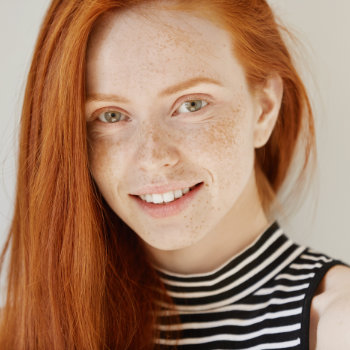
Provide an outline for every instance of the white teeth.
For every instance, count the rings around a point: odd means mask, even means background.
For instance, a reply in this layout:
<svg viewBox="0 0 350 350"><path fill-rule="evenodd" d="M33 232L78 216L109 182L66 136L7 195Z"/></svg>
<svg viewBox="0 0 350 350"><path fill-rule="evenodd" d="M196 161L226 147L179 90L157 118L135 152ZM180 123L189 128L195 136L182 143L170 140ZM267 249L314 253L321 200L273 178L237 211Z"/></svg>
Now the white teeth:
<svg viewBox="0 0 350 350"><path fill-rule="evenodd" d="M182 190L177 190L175 191L174 192L174 196L175 198L179 198L182 197L183 193L182 194Z"/></svg>
<svg viewBox="0 0 350 350"><path fill-rule="evenodd" d="M168 192L163 194L163 199L165 203L170 202L174 200L174 193L172 192Z"/></svg>
<svg viewBox="0 0 350 350"><path fill-rule="evenodd" d="M163 198L162 194L152 194L153 199L153 203L154 203L158 204L163 202Z"/></svg>
<svg viewBox="0 0 350 350"><path fill-rule="evenodd" d="M146 200L148 202L152 202L153 200L152 195L150 194L146 194L148 195L143 195L141 196L143 200Z"/></svg>
<svg viewBox="0 0 350 350"><path fill-rule="evenodd" d="M176 199L180 198L185 194L187 194L190 190L190 188L186 188L180 190L170 191L166 193L160 194L151 194L141 195L139 196L141 199L150 203L151 202L157 204L163 203L164 202L166 203L174 201Z"/></svg>

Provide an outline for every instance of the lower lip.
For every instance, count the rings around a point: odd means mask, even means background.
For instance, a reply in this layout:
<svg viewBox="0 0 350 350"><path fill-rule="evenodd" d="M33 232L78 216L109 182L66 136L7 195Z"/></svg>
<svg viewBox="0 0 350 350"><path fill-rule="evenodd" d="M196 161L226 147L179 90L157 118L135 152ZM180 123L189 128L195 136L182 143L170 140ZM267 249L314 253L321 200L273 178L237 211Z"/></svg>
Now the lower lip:
<svg viewBox="0 0 350 350"><path fill-rule="evenodd" d="M155 218L162 218L176 215L183 211L195 197L202 187L204 183L200 183L187 193L180 198L172 202L159 204L149 203L143 200L137 196L132 196L137 203L146 213Z"/></svg>

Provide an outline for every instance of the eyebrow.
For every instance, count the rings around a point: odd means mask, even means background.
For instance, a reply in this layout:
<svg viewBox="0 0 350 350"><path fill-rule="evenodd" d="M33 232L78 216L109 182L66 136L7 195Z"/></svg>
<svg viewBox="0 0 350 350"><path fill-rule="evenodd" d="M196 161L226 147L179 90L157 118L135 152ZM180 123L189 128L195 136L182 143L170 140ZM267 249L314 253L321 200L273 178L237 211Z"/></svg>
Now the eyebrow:
<svg viewBox="0 0 350 350"><path fill-rule="evenodd" d="M167 88L159 93L158 97L163 97L171 95L183 90L193 87L202 83L213 84L220 86L223 86L221 82L212 78L206 77L196 77L186 81L176 84ZM128 99L114 94L110 94L92 93L87 96L87 102L94 101L107 101L111 100L120 103L131 103Z"/></svg>

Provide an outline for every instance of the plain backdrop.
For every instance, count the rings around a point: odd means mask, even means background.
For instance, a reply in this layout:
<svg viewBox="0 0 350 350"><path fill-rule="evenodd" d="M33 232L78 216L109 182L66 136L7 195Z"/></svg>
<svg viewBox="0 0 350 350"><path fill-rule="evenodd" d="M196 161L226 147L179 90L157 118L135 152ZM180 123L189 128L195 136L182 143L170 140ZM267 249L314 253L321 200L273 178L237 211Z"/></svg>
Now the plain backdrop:
<svg viewBox="0 0 350 350"><path fill-rule="evenodd" d="M282 22L298 37L302 44L298 49L295 56L303 78L309 91L314 109L316 125L319 173L314 183L314 188L300 207L297 215L287 222L282 224L286 233L299 242L332 256L350 263L350 231L349 227L350 207L350 41L350 22L347 17L350 12L350 0L269 0L271 5ZM49 4L49 0L0 0L0 41L1 45L0 66L0 207L0 247L3 246L10 224L13 210L16 172L16 157L19 119L26 77L28 71L36 37L44 14Z"/></svg>

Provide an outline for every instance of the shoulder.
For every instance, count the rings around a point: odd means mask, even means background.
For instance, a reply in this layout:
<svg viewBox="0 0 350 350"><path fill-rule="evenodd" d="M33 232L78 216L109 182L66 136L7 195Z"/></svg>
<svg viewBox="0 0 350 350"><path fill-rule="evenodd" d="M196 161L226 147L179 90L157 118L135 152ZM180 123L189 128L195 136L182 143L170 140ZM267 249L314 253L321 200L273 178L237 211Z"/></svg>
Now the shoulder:
<svg viewBox="0 0 350 350"><path fill-rule="evenodd" d="M331 268L326 274L320 284L312 301L311 307L310 328L310 350L323 350L332 349L343 350L350 349L350 268L338 265Z"/></svg>

